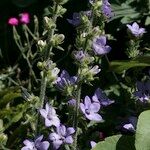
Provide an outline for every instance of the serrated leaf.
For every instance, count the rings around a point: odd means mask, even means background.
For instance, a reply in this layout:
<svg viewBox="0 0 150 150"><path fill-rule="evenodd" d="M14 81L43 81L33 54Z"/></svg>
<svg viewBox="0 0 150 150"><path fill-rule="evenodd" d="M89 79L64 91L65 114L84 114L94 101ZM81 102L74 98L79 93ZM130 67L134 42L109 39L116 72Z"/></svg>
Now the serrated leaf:
<svg viewBox="0 0 150 150"><path fill-rule="evenodd" d="M143 112L142 112L139 117L137 127L135 139L135 144L136 150L150 150L150 110L148 110Z"/></svg>
<svg viewBox="0 0 150 150"><path fill-rule="evenodd" d="M106 140L98 143L97 144L92 150L135 150L134 143L134 137L132 136L118 135L114 135L116 136L112 136L105 139Z"/></svg>
<svg viewBox="0 0 150 150"><path fill-rule="evenodd" d="M131 68L138 67L145 67L150 66L150 56L143 56L139 57L133 60L128 60L116 61L112 61L110 64L110 70L111 70L117 73L121 73L125 70L127 70Z"/></svg>

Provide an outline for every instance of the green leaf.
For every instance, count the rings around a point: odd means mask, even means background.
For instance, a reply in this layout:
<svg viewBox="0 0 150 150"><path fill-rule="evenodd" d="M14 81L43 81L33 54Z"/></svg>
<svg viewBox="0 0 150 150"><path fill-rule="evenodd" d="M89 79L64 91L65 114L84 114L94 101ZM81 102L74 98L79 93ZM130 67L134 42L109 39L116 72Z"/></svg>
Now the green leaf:
<svg viewBox="0 0 150 150"><path fill-rule="evenodd" d="M150 66L150 56L143 56L139 57L133 60L128 60L116 61L112 61L110 64L110 70L115 72L117 73L121 73L125 70L127 70L131 68L138 67L145 67Z"/></svg>
<svg viewBox="0 0 150 150"><path fill-rule="evenodd" d="M112 136L105 139L105 141L100 142L91 150L135 150L134 143L134 137L132 136L118 135L114 135L116 136Z"/></svg>
<svg viewBox="0 0 150 150"><path fill-rule="evenodd" d="M135 144L136 150L150 150L150 110L146 111L145 111L140 114L138 121L136 133L135 140Z"/></svg>

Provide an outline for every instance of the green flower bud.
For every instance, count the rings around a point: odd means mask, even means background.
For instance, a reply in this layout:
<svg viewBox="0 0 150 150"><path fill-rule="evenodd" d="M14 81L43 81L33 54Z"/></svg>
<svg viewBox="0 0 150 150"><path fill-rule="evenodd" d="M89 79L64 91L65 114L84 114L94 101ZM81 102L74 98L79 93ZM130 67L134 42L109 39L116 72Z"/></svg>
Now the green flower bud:
<svg viewBox="0 0 150 150"><path fill-rule="evenodd" d="M48 16L44 17L44 22L45 26L49 31L49 29L53 29L56 28L56 25L52 19L47 17Z"/></svg>
<svg viewBox="0 0 150 150"><path fill-rule="evenodd" d="M61 17L62 17L62 15L68 10L64 8L60 5L58 5L57 10L57 15Z"/></svg>
<svg viewBox="0 0 150 150"><path fill-rule="evenodd" d="M62 5L68 2L68 0L54 0L56 3Z"/></svg>
<svg viewBox="0 0 150 150"><path fill-rule="evenodd" d="M64 38L65 38L63 34L55 34L52 38L50 42L52 46L53 45L55 47L56 47L61 44L63 43Z"/></svg>
<svg viewBox="0 0 150 150"><path fill-rule="evenodd" d="M0 136L0 144L5 145L6 145L6 143L8 139L7 135L3 133L1 133Z"/></svg>

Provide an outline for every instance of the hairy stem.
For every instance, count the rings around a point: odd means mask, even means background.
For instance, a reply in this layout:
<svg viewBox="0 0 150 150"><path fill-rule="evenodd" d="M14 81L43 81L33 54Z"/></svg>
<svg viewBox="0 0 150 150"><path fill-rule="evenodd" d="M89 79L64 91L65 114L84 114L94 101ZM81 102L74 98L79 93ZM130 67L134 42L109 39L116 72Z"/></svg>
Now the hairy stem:
<svg viewBox="0 0 150 150"><path fill-rule="evenodd" d="M78 87L77 90L78 88L77 93L76 102L75 115L75 122L74 127L76 131L75 133L74 142L73 150L77 150L78 148L78 143L77 145L78 141L77 143L78 139L78 122L79 108L81 96L81 84L79 83Z"/></svg>

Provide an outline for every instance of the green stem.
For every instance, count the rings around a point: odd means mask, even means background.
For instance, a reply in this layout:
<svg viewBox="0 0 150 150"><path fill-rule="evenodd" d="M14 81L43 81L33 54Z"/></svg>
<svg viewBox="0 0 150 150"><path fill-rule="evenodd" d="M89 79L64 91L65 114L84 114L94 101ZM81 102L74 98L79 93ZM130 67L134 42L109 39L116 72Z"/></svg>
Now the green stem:
<svg viewBox="0 0 150 150"><path fill-rule="evenodd" d="M79 83L78 87L77 90L78 88L77 92L77 96L76 101L77 99L76 103L75 116L75 122L74 127L76 131L75 134L74 139L74 143L73 150L77 150L78 148L77 149L78 145L77 142L78 144L78 121L79 111L79 107L81 96L81 83Z"/></svg>
<svg viewBox="0 0 150 150"><path fill-rule="evenodd" d="M40 96L41 104L41 108L43 108L45 101L45 96L47 83L47 79L46 75L47 76L45 71L43 71L43 75L41 81ZM53 46L49 44L49 45L44 56L44 60L48 60L50 57L51 52L53 48ZM49 42L53 36L55 31L55 27L54 29L50 29L48 32L48 36L47 41ZM55 9L53 17L52 17L54 22L56 22L57 18L57 11L58 5L55 3L54 2ZM36 135L38 134L39 130L39 124L38 126L39 122L40 117L38 112L38 116L36 124Z"/></svg>

